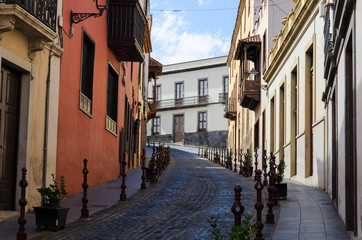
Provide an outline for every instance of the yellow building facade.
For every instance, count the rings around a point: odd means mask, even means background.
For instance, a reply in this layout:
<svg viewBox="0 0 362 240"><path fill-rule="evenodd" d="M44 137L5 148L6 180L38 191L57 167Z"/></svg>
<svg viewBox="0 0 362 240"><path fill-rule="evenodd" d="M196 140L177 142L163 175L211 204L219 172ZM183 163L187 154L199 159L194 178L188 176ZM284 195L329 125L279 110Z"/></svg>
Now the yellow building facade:
<svg viewBox="0 0 362 240"><path fill-rule="evenodd" d="M36 189L42 186L48 185L51 179L51 174L55 172L56 162L59 81L60 67L60 58L63 51L59 43L57 19L60 14L61 4L53 1L41 6L35 6L45 11L37 11L19 1L12 1L12 4L0 3L0 63L1 67L0 120L1 124L0 139L0 183L0 214L6 212L14 212L19 209L18 202L20 195L19 182L22 176L21 168L26 167L28 185L26 193L28 203L27 208L40 204L40 195ZM45 15L38 14L41 12Z"/></svg>

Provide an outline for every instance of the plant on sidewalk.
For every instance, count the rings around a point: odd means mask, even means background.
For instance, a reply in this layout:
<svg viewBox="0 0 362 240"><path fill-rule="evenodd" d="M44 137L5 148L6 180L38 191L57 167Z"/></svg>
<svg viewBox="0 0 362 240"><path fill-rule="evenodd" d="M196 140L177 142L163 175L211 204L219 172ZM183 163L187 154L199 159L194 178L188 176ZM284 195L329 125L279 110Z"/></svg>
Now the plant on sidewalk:
<svg viewBox="0 0 362 240"><path fill-rule="evenodd" d="M204 151L204 158L207 158L208 156L208 146L205 146Z"/></svg>
<svg viewBox="0 0 362 240"><path fill-rule="evenodd" d="M66 197L68 193L65 189L65 186L66 188L64 176L60 176L59 183L55 177L55 174L51 174L53 183L48 185L50 186L48 187L42 187L37 189L37 190L41 195L41 205L42 207L51 208L59 208L60 206L60 201Z"/></svg>
<svg viewBox="0 0 362 240"><path fill-rule="evenodd" d="M244 220L243 221L243 226L234 226L231 231L228 235L230 240L251 240L255 234L257 230L257 228L256 224L252 225L251 226L250 220L251 222L252 216L250 215L246 215ZM224 239L224 235L221 235L220 231L217 227L217 222L218 220L212 217L211 217L209 221L210 225L212 229L211 234L212 234L213 240L220 240Z"/></svg>
<svg viewBox="0 0 362 240"><path fill-rule="evenodd" d="M285 163L284 156L279 160L279 164L277 165L276 178L276 183L279 184L283 181L284 177L285 167L286 167Z"/></svg>
<svg viewBox="0 0 362 240"><path fill-rule="evenodd" d="M250 167L252 167L252 153L250 152L248 153L244 153L244 155L243 166L247 166L248 165Z"/></svg>

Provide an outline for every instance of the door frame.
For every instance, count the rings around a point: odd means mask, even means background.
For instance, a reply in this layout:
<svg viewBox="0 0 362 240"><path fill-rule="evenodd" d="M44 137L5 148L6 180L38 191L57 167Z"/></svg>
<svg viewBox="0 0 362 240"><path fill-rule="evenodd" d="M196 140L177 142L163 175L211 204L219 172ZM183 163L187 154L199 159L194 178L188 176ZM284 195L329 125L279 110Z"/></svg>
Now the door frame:
<svg viewBox="0 0 362 240"><path fill-rule="evenodd" d="M0 67L5 66L18 72L20 76L19 103L18 112L17 155L17 164L15 177L16 184L22 179L21 170L25 166L28 170L30 166L30 146L32 110L32 104L30 100L33 93L33 84L31 74L31 63L18 56L14 54L8 50L0 46ZM16 187L15 194L14 210L19 210L18 199L20 199L21 193L20 187Z"/></svg>
<svg viewBox="0 0 362 240"><path fill-rule="evenodd" d="M183 120L185 120L185 114L183 113L176 113L178 114L173 114L172 124L173 126L173 141L175 142L176 135L175 132L175 117L178 116L182 116L183 118ZM185 124L183 124L183 135L185 131ZM184 139L182 136L182 140L181 143ZM186 121L182 121L184 122Z"/></svg>

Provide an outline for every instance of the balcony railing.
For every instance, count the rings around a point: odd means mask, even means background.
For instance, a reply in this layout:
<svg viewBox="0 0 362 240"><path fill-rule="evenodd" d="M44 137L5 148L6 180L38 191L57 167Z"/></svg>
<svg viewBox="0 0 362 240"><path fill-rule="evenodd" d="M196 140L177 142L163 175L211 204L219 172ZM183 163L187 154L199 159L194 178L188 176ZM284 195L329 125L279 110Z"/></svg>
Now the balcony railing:
<svg viewBox="0 0 362 240"><path fill-rule="evenodd" d="M111 0L108 11L108 45L119 61L144 62L144 54L143 47L144 43L145 29L147 22L146 18L142 10L138 0Z"/></svg>
<svg viewBox="0 0 362 240"><path fill-rule="evenodd" d="M225 112L224 117L231 120L235 120L236 119L237 111L237 98L228 98L226 103L225 110L224 108Z"/></svg>
<svg viewBox="0 0 362 240"><path fill-rule="evenodd" d="M225 108L225 112L236 113L237 109L237 99L235 98L228 98L227 104L226 104Z"/></svg>
<svg viewBox="0 0 362 240"><path fill-rule="evenodd" d="M228 98L228 93L219 93L219 102L221 102L226 103L226 102Z"/></svg>
<svg viewBox="0 0 362 240"><path fill-rule="evenodd" d="M1 3L10 4L16 4L18 5L35 17L55 32L56 30L57 7L57 0L0 0L0 5Z"/></svg>
<svg viewBox="0 0 362 240"><path fill-rule="evenodd" d="M260 73L257 75L255 80L253 81L247 80L248 73L245 73L241 83L239 95L240 105L253 111L255 110L258 105L260 101L260 93L261 89L260 80Z"/></svg>
<svg viewBox="0 0 362 240"><path fill-rule="evenodd" d="M156 103L157 109L174 108L188 106L186 107L194 106L205 105L209 104L210 100L210 96L208 95L204 96L198 96L190 97L175 99L168 99L159 101Z"/></svg>
<svg viewBox="0 0 362 240"><path fill-rule="evenodd" d="M324 29L324 64L326 65L327 60L329 53L333 51L334 43L334 36L332 32L331 34L331 22L330 24L331 16L331 5L328 5L326 8L326 13Z"/></svg>

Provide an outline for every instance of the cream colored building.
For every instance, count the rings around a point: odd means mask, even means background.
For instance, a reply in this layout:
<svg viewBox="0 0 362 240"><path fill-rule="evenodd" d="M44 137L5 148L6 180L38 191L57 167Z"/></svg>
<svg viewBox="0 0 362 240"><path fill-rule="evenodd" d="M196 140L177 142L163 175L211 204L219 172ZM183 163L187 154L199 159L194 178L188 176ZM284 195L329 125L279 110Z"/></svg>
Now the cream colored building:
<svg viewBox="0 0 362 240"><path fill-rule="evenodd" d="M323 71L324 57L323 53L324 43L323 38L324 20L321 16L320 7L321 1L299 0L287 18L284 27L276 40L276 42L269 55L269 66L263 78L267 82L268 102L266 111L267 119L266 145L268 152L274 152L278 158L284 156L286 163L285 177L295 180L308 185L322 189L327 188L326 169L326 151L327 147L326 114L324 104L321 100L325 86Z"/></svg>
<svg viewBox="0 0 362 240"><path fill-rule="evenodd" d="M55 172L56 162L59 78L60 70L60 59L62 52L58 36L59 30L57 17L61 15L62 1L46 1L49 3L41 6L37 1L34 10L20 1L11 4L0 3L0 61L1 67L0 120L1 124L0 131L0 192L0 214L19 209L18 201L20 197L20 191L19 182L22 176L21 169L26 166L28 185L26 195L28 203L27 208L40 204L40 195L36 189L49 183L51 179L51 174ZM45 15L37 15L41 12ZM37 9L43 7L47 9Z"/></svg>
<svg viewBox="0 0 362 240"><path fill-rule="evenodd" d="M231 108L227 109L225 116L230 119L229 134L229 147L234 148L253 151L256 149L261 157L262 149L266 149L266 123L268 118L265 113L265 109L267 105L267 97L266 84L263 80L263 76L269 64L268 58L268 54L273 45L273 37L279 33L285 22L281 21L295 4L291 1L287 2L280 0L273 1L273 4L268 1L256 0L254 1L240 1L237 18L233 34L230 51L228 56L227 63L230 68L230 86L229 105ZM252 69L257 71L254 81L250 81L253 77L249 74ZM234 104L237 107L233 108Z"/></svg>

